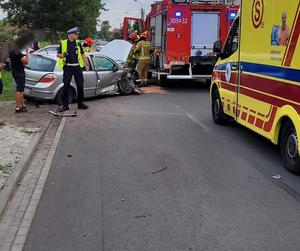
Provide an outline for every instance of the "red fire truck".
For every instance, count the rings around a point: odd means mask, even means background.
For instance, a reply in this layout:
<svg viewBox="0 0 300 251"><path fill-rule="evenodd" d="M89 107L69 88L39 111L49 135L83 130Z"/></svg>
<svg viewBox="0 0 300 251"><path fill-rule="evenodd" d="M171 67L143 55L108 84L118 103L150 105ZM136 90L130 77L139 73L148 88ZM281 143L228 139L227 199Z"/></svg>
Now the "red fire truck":
<svg viewBox="0 0 300 251"><path fill-rule="evenodd" d="M170 79L190 79L199 78L210 79L213 68L216 61L216 58L212 52L214 42L218 40L225 41L232 22L237 14L239 7L238 5L233 5L234 1L228 3L224 0L207 1L207 0L165 0L161 1L156 1L151 7L151 11L148 15L146 21L146 28L151 34L151 41L155 51L153 58L153 64L157 70L158 80L162 77Z"/></svg>

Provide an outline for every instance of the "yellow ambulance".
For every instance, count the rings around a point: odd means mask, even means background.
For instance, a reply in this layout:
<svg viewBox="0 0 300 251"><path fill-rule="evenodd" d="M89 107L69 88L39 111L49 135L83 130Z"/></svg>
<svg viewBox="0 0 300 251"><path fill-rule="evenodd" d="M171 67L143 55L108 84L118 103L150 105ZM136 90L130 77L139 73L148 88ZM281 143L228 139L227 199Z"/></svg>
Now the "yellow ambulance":
<svg viewBox="0 0 300 251"><path fill-rule="evenodd" d="M269 139L280 147L283 163L290 172L300 175L300 42L299 38L300 32L300 0L243 0L238 14L232 26L224 45L218 40L214 46L214 52L220 57L214 69L210 94L212 103L212 112L214 123L223 124L230 118Z"/></svg>

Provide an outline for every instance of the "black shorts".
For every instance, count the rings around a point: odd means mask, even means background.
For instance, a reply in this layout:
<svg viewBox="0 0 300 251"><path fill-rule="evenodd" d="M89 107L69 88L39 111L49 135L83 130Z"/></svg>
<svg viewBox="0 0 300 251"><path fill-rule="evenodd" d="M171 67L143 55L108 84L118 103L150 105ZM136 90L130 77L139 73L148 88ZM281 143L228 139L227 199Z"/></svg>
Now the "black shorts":
<svg viewBox="0 0 300 251"><path fill-rule="evenodd" d="M3 83L1 78L0 80L0 95L2 93L3 89Z"/></svg>
<svg viewBox="0 0 300 251"><path fill-rule="evenodd" d="M16 85L17 92L24 92L25 86L25 73L14 73L12 74L15 81Z"/></svg>

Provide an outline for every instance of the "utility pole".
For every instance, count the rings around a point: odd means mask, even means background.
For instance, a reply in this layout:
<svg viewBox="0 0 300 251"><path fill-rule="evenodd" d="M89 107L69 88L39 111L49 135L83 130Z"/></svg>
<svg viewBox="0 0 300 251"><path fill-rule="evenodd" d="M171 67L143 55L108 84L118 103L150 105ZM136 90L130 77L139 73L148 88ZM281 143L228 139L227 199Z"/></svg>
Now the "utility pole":
<svg viewBox="0 0 300 251"><path fill-rule="evenodd" d="M145 11L143 7L141 9L141 19L143 19L144 21L145 17Z"/></svg>

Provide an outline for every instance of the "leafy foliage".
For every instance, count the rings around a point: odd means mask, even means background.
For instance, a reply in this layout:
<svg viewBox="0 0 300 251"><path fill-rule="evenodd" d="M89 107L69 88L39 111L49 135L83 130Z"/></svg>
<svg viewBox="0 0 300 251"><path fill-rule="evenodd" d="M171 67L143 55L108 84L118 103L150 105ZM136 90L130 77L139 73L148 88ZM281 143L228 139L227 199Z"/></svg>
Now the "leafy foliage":
<svg viewBox="0 0 300 251"><path fill-rule="evenodd" d="M102 2L102 0L91 0L87 1L77 0L67 0L69 1L61 0L38 0L40 1L32 0L0 0L0 7L7 12L9 22L14 25L22 29L41 30L49 32L51 40L57 39L59 32L65 32L69 29L76 26L80 28L83 37L89 36L93 36L96 31L96 28L99 16L102 10L105 10L105 6Z"/></svg>

